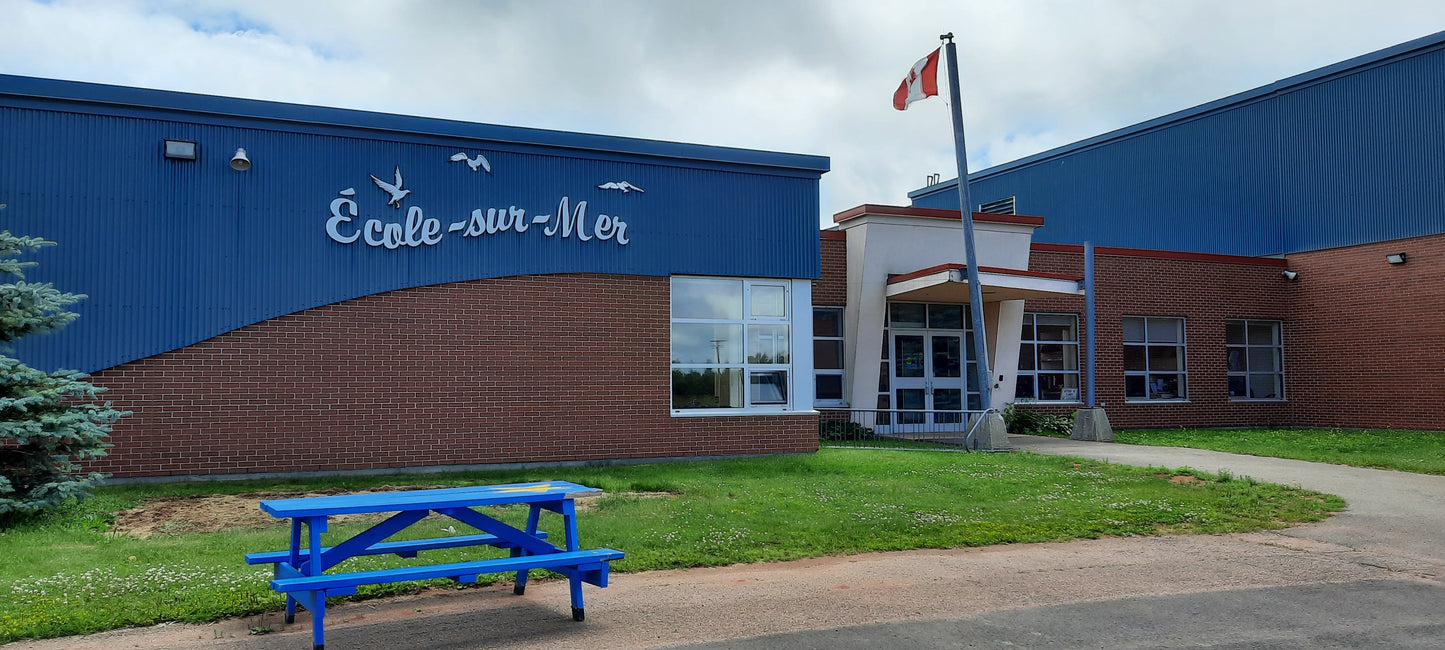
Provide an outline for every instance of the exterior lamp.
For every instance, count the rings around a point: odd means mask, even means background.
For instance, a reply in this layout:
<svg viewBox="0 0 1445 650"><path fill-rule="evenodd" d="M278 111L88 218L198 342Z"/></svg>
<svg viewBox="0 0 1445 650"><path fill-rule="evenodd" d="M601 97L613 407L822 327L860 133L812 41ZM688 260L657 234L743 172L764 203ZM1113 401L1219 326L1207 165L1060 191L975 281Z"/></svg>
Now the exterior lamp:
<svg viewBox="0 0 1445 650"><path fill-rule="evenodd" d="M1286 270L1281 273L1282 277L1288 281L1294 281L1298 277L1298 273L1290 270Z"/></svg>
<svg viewBox="0 0 1445 650"><path fill-rule="evenodd" d="M238 148L230 161L230 166L237 171L245 171L251 168L252 164L248 157L244 148Z"/></svg>
<svg viewBox="0 0 1445 650"><path fill-rule="evenodd" d="M185 160L196 160L198 156L198 150L197 143L192 141L165 139L163 149L164 157L168 159Z"/></svg>
<svg viewBox="0 0 1445 650"><path fill-rule="evenodd" d="M1407 260L1407 254L1403 252L1398 253L1387 254L1387 261L1391 264L1404 264Z"/></svg>

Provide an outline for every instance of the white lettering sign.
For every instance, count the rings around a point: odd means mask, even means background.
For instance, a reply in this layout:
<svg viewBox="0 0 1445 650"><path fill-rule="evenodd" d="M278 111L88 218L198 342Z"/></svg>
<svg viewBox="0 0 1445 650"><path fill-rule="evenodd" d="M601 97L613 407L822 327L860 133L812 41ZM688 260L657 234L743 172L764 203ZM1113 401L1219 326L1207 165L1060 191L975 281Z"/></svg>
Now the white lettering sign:
<svg viewBox="0 0 1445 650"><path fill-rule="evenodd" d="M622 247L630 243L627 222L618 216L599 213L589 219L587 200L577 201L574 207L568 195L561 197L555 210L529 214L526 210L515 205L472 210L468 217L448 224L444 233L441 220L426 217L421 206L410 205L403 220L372 218L361 220L354 188L348 188L330 202L330 216L325 225L327 237L340 244L363 243L368 246L392 250L438 245L450 233L466 238L507 234L525 235L534 224L540 226L537 236L558 239L576 238L580 242L611 242ZM401 172L399 166L394 171L395 183L388 183L372 175L373 183L386 194L388 205L397 208L413 192L401 189ZM491 171L490 166L484 157L469 158L462 152L449 159L453 162L467 162L469 169ZM604 189L643 192L639 188L623 182Z"/></svg>

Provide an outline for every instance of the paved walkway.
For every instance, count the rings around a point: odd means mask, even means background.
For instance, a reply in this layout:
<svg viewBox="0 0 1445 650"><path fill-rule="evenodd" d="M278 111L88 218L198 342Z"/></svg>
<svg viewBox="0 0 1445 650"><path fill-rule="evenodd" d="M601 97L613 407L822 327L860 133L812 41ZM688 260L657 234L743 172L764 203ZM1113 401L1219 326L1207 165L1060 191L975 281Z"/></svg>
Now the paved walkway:
<svg viewBox="0 0 1445 650"><path fill-rule="evenodd" d="M535 583L521 599L502 586L341 605L329 611L328 636L331 648L633 648L656 647L749 648L1006 647L1065 648L1231 647L1314 648L1445 648L1445 478L1190 450L1015 436L1017 447L1039 453L1075 455L1129 464L1219 471L1340 494L1350 502L1349 510L1326 521L1277 532L1228 535L1147 537L880 554L704 569L617 575L608 589L589 589L587 622L569 621L565 581ZM311 638L304 613L295 625L264 636L248 636L249 628L280 627L279 616L268 615L203 626L171 625L13 646L17 649L158 648L281 649L307 648Z"/></svg>

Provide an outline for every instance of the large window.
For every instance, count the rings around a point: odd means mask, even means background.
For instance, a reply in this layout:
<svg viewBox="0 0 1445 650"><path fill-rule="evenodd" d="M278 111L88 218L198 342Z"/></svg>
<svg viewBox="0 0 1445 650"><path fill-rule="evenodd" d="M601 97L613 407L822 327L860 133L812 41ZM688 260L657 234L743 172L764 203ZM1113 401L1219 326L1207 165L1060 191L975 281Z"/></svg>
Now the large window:
<svg viewBox="0 0 1445 650"><path fill-rule="evenodd" d="M1079 354L1077 316L1070 314L1025 313L1023 318L1015 400L1025 402L1078 402L1080 398Z"/></svg>
<svg viewBox="0 0 1445 650"><path fill-rule="evenodd" d="M1226 322L1226 338L1228 361L1228 379L1229 395L1232 400L1284 400L1284 389L1282 355L1282 329L1280 321L1252 320L1232 320Z"/></svg>
<svg viewBox="0 0 1445 650"><path fill-rule="evenodd" d="M1124 317L1122 321L1126 401L1182 401L1187 399L1187 390L1185 356L1185 321L1181 318L1149 317Z"/></svg>
<svg viewBox="0 0 1445 650"><path fill-rule="evenodd" d="M813 312L813 333L815 380L815 404L824 405L841 405L845 402L844 381L844 356L843 309L836 307L814 307Z"/></svg>
<svg viewBox="0 0 1445 650"><path fill-rule="evenodd" d="M749 280L726 278L673 277L671 283L671 314L672 408L676 411L696 409L738 409L785 410L790 403L790 282L783 280Z"/></svg>

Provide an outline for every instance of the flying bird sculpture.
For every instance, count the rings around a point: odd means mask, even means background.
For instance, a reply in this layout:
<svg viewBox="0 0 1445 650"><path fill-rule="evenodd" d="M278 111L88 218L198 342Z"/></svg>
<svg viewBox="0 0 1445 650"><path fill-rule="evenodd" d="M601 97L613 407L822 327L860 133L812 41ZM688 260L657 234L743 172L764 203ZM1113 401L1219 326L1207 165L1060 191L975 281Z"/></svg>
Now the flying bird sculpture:
<svg viewBox="0 0 1445 650"><path fill-rule="evenodd" d="M380 179L373 175L371 177L377 186L388 193L390 197L388 204L392 205L397 208L400 208L400 202L405 196L411 193L411 190L401 188L403 181L398 165L395 170L395 179L394 183L388 183Z"/></svg>
<svg viewBox="0 0 1445 650"><path fill-rule="evenodd" d="M644 192L642 188L636 186L626 181L619 181L617 182L607 182L598 186L599 189L619 190L626 194L631 191Z"/></svg>
<svg viewBox="0 0 1445 650"><path fill-rule="evenodd" d="M490 174L491 170L489 161L481 154L477 154L475 158L470 157L465 153L459 152L451 156L450 160L454 162L466 162L472 171L476 171L480 168Z"/></svg>

